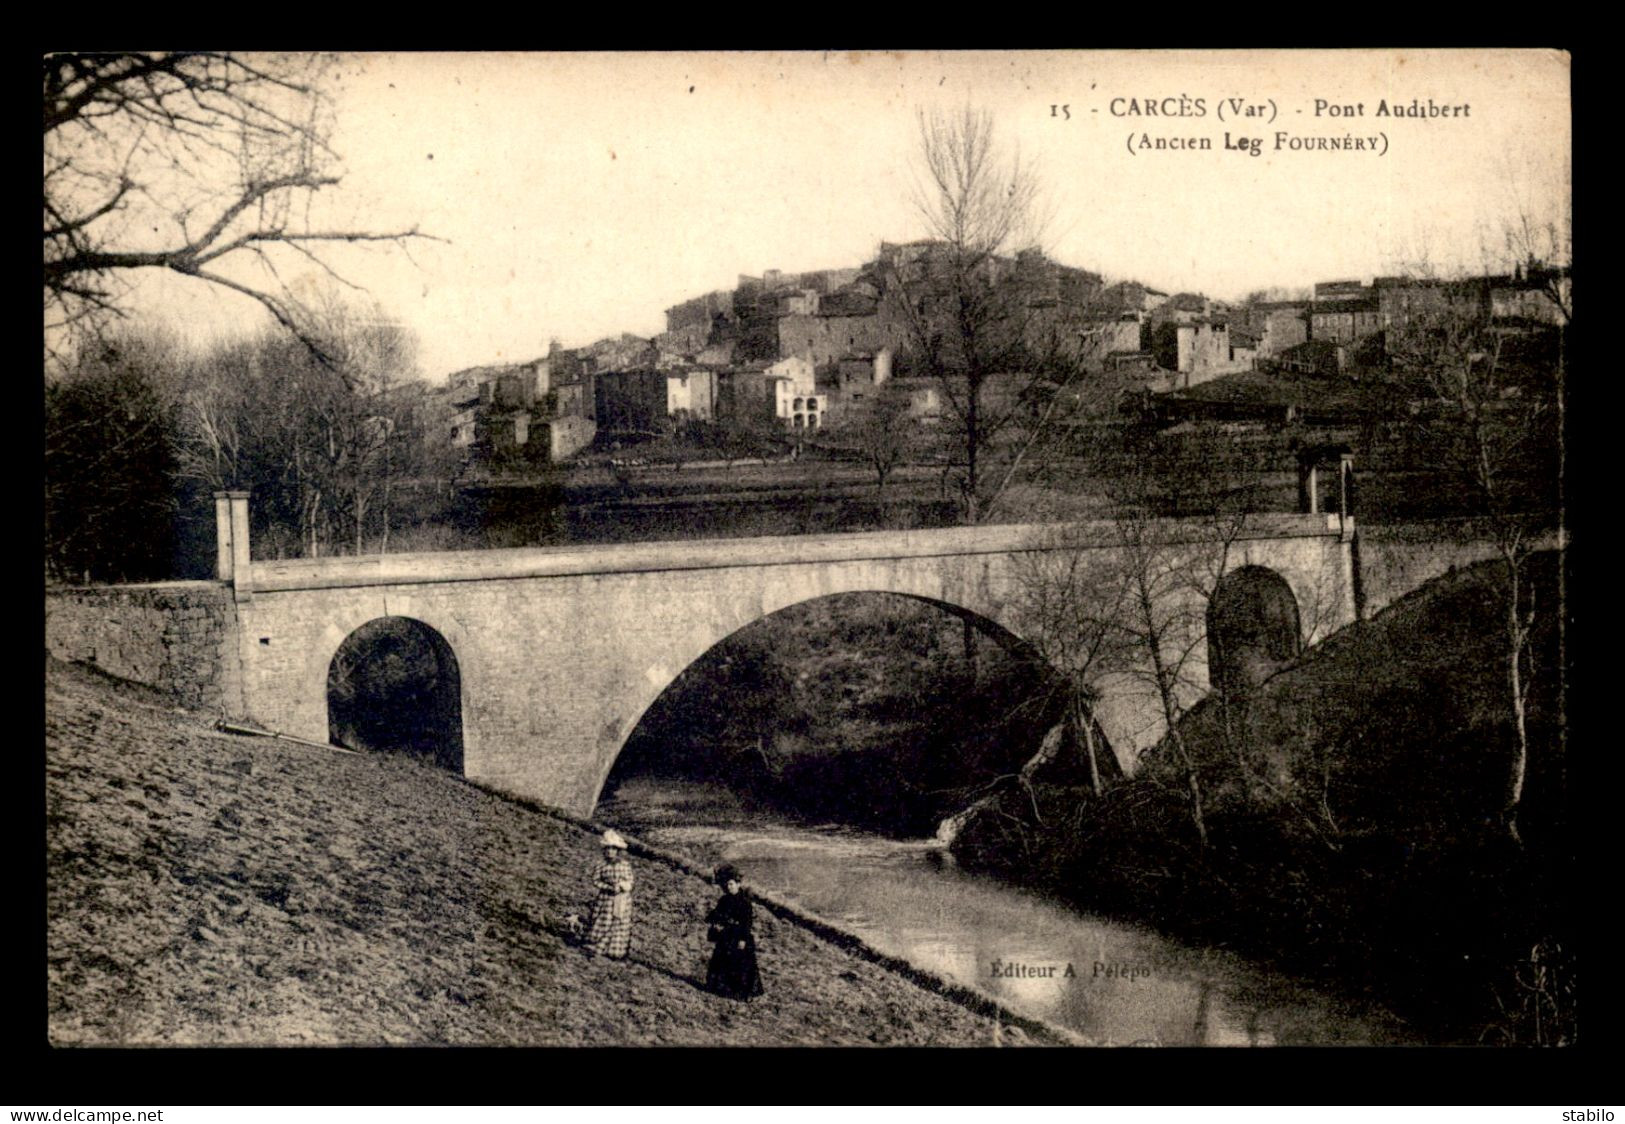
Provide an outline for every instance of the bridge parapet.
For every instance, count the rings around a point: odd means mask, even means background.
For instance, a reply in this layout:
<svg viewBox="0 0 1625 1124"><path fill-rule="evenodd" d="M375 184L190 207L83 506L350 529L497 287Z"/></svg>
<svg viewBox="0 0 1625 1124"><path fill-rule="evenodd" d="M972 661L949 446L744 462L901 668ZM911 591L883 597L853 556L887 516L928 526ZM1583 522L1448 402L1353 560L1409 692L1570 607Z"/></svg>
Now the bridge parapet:
<svg viewBox="0 0 1625 1124"><path fill-rule="evenodd" d="M1110 548L1118 542L1118 529L1110 520L1061 524L1012 524L806 536L748 538L456 552L418 553L252 562L250 588L265 592L410 584L808 564L995 555L1058 549ZM1319 513L1250 516L1237 541L1348 537L1353 520ZM1204 520L1158 520L1158 540L1167 545L1211 541L1214 527Z"/></svg>

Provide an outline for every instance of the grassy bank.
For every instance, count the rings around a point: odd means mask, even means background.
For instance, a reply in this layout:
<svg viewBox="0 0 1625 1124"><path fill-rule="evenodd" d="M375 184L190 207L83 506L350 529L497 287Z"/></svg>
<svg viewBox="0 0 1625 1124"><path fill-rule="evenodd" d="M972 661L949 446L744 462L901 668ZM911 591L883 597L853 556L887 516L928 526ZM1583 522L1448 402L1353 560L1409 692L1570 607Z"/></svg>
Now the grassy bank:
<svg viewBox="0 0 1625 1124"><path fill-rule="evenodd" d="M996 1021L819 936L791 917L764 907L756 913L766 996L745 1005L702 990L707 955L703 918L716 893L705 881L666 862L635 859L637 915L630 961L614 964L587 957L564 941L564 918L590 901L589 875L599 852L590 831L475 788L428 765L395 756L356 755L216 733L203 716L178 712L148 692L55 664L46 678L46 760L48 1032L53 1044L989 1045ZM1004 1029L1005 1044L1042 1037Z"/></svg>

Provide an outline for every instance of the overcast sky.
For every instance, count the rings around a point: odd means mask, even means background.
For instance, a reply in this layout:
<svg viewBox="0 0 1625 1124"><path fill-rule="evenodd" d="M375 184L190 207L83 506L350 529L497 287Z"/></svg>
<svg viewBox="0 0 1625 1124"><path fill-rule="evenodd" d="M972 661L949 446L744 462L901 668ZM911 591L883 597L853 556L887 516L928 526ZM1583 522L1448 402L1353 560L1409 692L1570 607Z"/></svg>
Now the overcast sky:
<svg viewBox="0 0 1625 1124"><path fill-rule="evenodd" d="M325 207L374 229L417 226L446 240L399 251L343 248L329 258L421 337L422 373L437 381L460 367L533 358L555 337L572 347L624 330L645 336L663 330L665 307L769 268L793 271L859 265L881 242L925 234L908 201L918 108L974 106L991 110L1001 136L1037 165L1049 195L1048 252L1062 262L1160 287L1236 299L1253 289L1389 273L1423 257L1444 270L1477 265L1512 218L1560 219L1569 207L1570 130L1568 60L1555 52L1444 52L366 55L345 58L334 140L346 177ZM257 304L180 278L152 278L137 290L146 308L183 316L198 339L261 322ZM1382 152L1277 149L1277 132L1319 143L1376 137ZM1398 105L1467 106L1465 115L1416 119L1377 116L1379 98ZM1141 151L1140 137L1209 139L1211 150ZM1275 121L1232 115L1231 98L1275 109ZM1357 116L1315 115L1316 99L1364 110ZM1259 156L1223 145L1260 136Z"/></svg>

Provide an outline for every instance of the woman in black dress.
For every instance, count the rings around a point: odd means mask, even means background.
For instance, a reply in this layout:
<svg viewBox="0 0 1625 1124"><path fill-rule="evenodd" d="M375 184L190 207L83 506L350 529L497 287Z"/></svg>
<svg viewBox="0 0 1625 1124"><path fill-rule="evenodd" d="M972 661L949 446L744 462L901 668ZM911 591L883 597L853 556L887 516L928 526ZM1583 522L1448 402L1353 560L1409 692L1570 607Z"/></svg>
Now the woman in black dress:
<svg viewBox="0 0 1625 1124"><path fill-rule="evenodd" d="M764 993L756 959L756 950L752 927L752 907L744 891L739 871L730 864L717 869L715 880L723 889L723 895L708 916L708 938L715 946L708 968L707 985L710 990L728 997L745 1000Z"/></svg>

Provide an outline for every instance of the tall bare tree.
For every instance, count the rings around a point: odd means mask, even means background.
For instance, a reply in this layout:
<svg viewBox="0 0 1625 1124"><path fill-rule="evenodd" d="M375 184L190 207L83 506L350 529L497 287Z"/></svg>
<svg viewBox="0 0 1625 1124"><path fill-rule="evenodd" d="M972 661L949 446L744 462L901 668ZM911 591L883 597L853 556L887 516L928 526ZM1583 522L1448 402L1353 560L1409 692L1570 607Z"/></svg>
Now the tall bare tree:
<svg viewBox="0 0 1625 1124"><path fill-rule="evenodd" d="M1202 550L1181 541L1139 505L1121 505L1114 516L1114 546L1124 573L1126 592L1120 627L1135 658L1124 666L1129 676L1150 687L1165 735L1187 789L1191 814L1200 847L1205 851L1208 840L1203 789L1199 767L1185 739L1179 720L1203 687L1194 674L1195 659L1205 639L1205 602L1196 591L1206 569Z"/></svg>
<svg viewBox="0 0 1625 1124"><path fill-rule="evenodd" d="M989 471L992 454L1003 445L1008 461L1019 464L1031 435L1028 387L1044 379L1071 382L1079 370L1073 350L1053 347L1057 335L1045 331L1041 312L1050 265L1037 250L1044 219L1038 178L1032 166L998 141L991 113L966 107L957 113L919 113L919 168L912 202L929 236L926 242L882 249L880 263L889 316L904 329L912 364L939 382L950 409L963 473L960 486L965 521L979 522L1016 478L1013 467ZM994 379L1005 374L1012 380L995 402Z"/></svg>
<svg viewBox="0 0 1625 1124"><path fill-rule="evenodd" d="M1237 523L1215 520L1172 521L1156 518L1148 504L1120 502L1109 521L1058 528L1048 549L1028 555L1018 565L1016 601L1012 609L1026 639L1059 674L1055 686L1066 693L1065 712L1087 757L1094 789L1101 792L1101 751L1096 738L1099 705L1109 687L1146 700L1146 726L1161 731L1160 743L1184 792L1200 848L1208 842L1205 787L1199 763L1186 741L1180 720L1205 690L1199 657L1206 639L1206 608L1232 554Z"/></svg>
<svg viewBox="0 0 1625 1124"><path fill-rule="evenodd" d="M47 349L54 352L65 331L98 327L125 313L126 277L136 270L162 269L253 298L323 358L320 338L306 328L281 281L278 264L312 263L333 274L323 251L344 243L400 243L423 236L415 229L384 231L325 226L311 216L317 194L340 183L337 157L329 145L333 108L329 81L334 59L318 55L246 55L212 52L50 54L43 67L43 280Z"/></svg>
<svg viewBox="0 0 1625 1124"><path fill-rule="evenodd" d="M1529 562L1552 518L1550 490L1560 477L1556 428L1561 399L1561 363L1548 381L1519 370L1508 353L1519 339L1494 322L1485 282L1475 278L1444 286L1446 297L1429 303L1389 329L1388 346L1396 371L1422 394L1424 406L1415 419L1422 439L1451 473L1470 510L1482 519L1501 562L1497 572L1504 627L1503 660L1516 740L1504 787L1502 822L1508 837L1521 844L1518 816L1529 766L1528 704L1530 687L1529 650L1537 615L1535 588L1529 576Z"/></svg>

